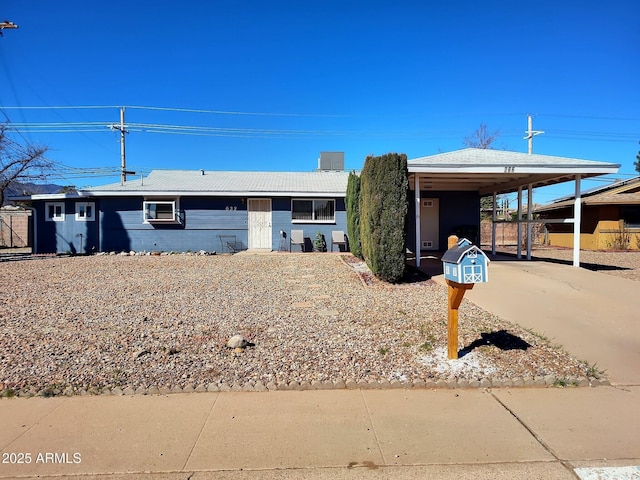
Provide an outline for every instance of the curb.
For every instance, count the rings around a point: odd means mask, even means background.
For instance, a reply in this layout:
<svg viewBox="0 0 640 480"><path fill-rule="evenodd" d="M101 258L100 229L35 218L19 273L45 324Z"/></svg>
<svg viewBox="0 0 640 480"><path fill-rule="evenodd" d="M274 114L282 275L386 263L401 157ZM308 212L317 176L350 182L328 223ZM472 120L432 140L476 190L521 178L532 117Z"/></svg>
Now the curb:
<svg viewBox="0 0 640 480"><path fill-rule="evenodd" d="M438 389L462 389L521 388L579 388L605 386L611 385L607 379L596 379L584 377L576 377L560 379L551 375L544 377L515 378L513 379L487 378L471 380L465 379L434 379L410 381L390 380L366 380L342 379L323 381L305 381L280 382L270 381L266 385L261 381L256 382L236 383L231 385L223 383L177 385L151 386L147 387L130 385L110 387L76 387L38 389L34 387L17 391L6 389L0 391L0 398L23 397L47 397L97 395L115 396L160 395L179 393L228 392L261 392L284 391L329 390L347 390Z"/></svg>

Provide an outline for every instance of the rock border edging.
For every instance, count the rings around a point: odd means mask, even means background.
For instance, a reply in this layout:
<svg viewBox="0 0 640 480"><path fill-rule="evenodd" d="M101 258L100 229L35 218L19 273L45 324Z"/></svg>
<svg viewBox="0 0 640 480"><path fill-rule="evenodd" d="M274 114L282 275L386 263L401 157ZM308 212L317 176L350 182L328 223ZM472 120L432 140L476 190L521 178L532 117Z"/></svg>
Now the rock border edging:
<svg viewBox="0 0 640 480"><path fill-rule="evenodd" d="M7 389L0 391L0 398L19 397L47 397L96 395L117 396L150 395L164 395L178 393L294 391L317 390L366 390L421 389L522 388L577 388L607 386L611 385L607 379L598 379L583 377L560 379L551 375L543 377L536 377L508 379L494 379L484 378L480 380L451 379L404 381L395 380L388 381L341 379L330 381L270 382L265 385L263 381L238 383L232 385L215 383L198 385L190 384L185 385L137 387L131 385L108 387L75 388L70 386L63 388L47 388L38 390L34 387L18 391Z"/></svg>

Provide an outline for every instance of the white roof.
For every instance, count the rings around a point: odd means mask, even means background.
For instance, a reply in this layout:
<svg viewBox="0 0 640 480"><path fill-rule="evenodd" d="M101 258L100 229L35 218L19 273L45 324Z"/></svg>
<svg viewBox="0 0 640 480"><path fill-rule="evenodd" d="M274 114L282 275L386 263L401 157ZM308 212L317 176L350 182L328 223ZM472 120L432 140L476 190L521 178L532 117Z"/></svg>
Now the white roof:
<svg viewBox="0 0 640 480"><path fill-rule="evenodd" d="M221 196L298 196L345 197L349 173L336 171L296 172L219 171L186 170L154 170L144 179L128 179L124 185L118 183L84 189L79 194L91 196L172 195L184 195L197 194Z"/></svg>
<svg viewBox="0 0 640 480"><path fill-rule="evenodd" d="M492 192L503 193L514 191L520 186L525 186L529 183L536 187L558 183L574 179L578 174L585 178L599 175L616 173L620 165L606 162L500 150L469 148L461 150L417 158L408 161L408 170L410 174L410 187L414 189L414 176L419 175L421 190L441 190L477 191L484 195Z"/></svg>

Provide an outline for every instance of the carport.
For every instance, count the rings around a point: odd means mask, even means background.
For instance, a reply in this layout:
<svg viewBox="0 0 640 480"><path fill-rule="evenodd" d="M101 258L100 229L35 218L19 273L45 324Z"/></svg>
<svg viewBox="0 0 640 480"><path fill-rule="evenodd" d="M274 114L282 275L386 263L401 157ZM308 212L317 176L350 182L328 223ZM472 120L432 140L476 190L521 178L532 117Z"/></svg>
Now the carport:
<svg viewBox="0 0 640 480"><path fill-rule="evenodd" d="M581 200L580 191L582 179L600 175L617 173L620 165L606 162L499 150L469 148L461 150L412 159L408 161L409 182L415 201L415 238L416 266L420 266L421 251L423 247L421 240L422 221L421 217L422 199L430 196L434 192L460 192L475 192L480 197L493 196L492 254L496 254L496 196L502 194L517 192L517 257L521 259L522 231L523 224L528 228L528 238L531 238L531 224L538 222L572 223L574 227L573 256L573 266L579 266L581 214ZM533 188L552 185L568 181L575 182L574 214L572 218L545 220L533 220L531 208L527 208L527 216L523 219L523 190L527 191L527 205L533 205ZM527 242L526 258L531 260L531 242Z"/></svg>

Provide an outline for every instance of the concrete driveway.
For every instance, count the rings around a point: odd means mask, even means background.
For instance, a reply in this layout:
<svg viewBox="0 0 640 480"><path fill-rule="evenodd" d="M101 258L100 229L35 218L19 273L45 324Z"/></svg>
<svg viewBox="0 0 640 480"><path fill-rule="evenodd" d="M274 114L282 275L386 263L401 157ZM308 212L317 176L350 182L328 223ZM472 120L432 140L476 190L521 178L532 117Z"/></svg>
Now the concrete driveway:
<svg viewBox="0 0 640 480"><path fill-rule="evenodd" d="M604 371L613 385L640 385L640 286L638 282L602 273L551 262L515 260L510 257L495 256L489 266L489 282L477 285L466 294L465 298L506 320L514 322L549 338L552 342L560 344L573 355L592 364ZM433 280L445 285L443 275L434 275Z"/></svg>

